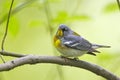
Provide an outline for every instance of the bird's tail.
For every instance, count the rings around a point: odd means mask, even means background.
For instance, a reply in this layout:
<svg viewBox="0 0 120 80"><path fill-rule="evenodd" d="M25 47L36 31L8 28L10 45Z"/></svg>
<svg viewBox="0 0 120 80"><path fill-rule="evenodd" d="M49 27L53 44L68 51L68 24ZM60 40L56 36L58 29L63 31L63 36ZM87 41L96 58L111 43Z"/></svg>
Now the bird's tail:
<svg viewBox="0 0 120 80"><path fill-rule="evenodd" d="M102 48L110 48L110 46L103 45L93 44L92 43L92 47L93 49Z"/></svg>

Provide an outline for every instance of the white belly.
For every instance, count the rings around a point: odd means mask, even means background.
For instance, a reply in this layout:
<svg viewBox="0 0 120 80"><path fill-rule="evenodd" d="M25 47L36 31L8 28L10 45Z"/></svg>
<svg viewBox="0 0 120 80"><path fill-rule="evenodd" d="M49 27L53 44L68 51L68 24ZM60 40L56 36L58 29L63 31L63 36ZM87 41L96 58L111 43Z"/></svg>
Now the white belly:
<svg viewBox="0 0 120 80"><path fill-rule="evenodd" d="M88 51L83 51L72 49L57 49L63 56L68 57L78 57L86 53Z"/></svg>

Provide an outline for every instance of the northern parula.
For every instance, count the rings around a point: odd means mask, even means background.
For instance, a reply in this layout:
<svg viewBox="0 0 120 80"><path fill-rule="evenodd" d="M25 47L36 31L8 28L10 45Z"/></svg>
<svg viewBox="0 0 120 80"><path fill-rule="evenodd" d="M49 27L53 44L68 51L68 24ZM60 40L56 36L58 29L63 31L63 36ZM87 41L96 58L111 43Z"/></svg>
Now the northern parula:
<svg viewBox="0 0 120 80"><path fill-rule="evenodd" d="M55 36L54 37L54 45L59 52L62 53L62 56L67 57L72 57L77 58L77 57L87 53L87 54L96 55L95 52L97 53L101 53L97 50L95 49L100 48L107 48L111 47L109 46L94 44L91 43L82 37L77 33L73 31L67 26L63 24L61 24L58 29Z"/></svg>

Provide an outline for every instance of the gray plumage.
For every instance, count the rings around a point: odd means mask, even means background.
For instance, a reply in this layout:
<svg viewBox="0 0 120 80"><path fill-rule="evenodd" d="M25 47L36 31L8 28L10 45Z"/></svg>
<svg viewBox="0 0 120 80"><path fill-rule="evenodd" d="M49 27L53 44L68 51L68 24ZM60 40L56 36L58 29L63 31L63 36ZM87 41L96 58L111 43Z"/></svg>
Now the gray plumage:
<svg viewBox="0 0 120 80"><path fill-rule="evenodd" d="M93 55L97 55L93 52L101 53L95 49L100 48L109 48L110 46L101 45L95 44L93 44L88 41L79 35L72 35L75 34L74 31L73 31L65 25L63 24L59 26L59 30L60 28L63 32L63 37L60 37L61 43L62 41L62 45L72 49L83 51L87 53Z"/></svg>

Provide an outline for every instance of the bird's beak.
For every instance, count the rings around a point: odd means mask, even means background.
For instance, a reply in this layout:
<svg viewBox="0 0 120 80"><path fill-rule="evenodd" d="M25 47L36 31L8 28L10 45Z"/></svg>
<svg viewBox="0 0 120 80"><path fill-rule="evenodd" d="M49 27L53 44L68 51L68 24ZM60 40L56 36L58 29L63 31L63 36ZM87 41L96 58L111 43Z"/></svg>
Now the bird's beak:
<svg viewBox="0 0 120 80"><path fill-rule="evenodd" d="M62 37L63 35L63 31L60 29L59 28L56 35Z"/></svg>

